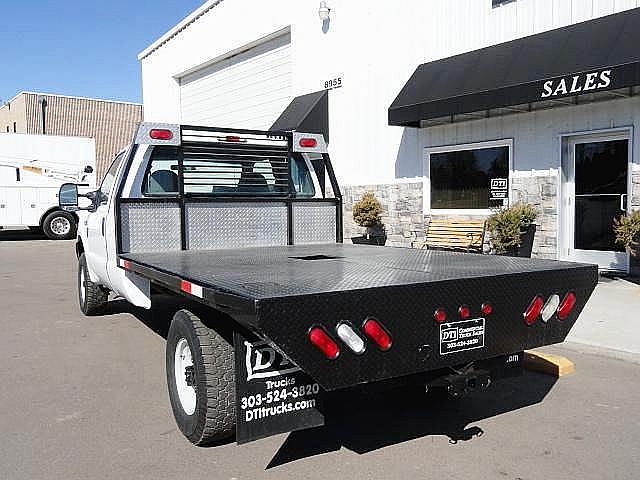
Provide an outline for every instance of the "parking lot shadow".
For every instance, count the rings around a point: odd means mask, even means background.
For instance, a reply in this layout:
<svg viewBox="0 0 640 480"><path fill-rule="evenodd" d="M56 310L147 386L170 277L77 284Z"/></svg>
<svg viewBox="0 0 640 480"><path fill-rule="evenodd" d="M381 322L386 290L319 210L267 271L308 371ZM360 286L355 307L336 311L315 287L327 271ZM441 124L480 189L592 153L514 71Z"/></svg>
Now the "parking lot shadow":
<svg viewBox="0 0 640 480"><path fill-rule="evenodd" d="M9 229L11 230L0 229L0 242L5 241L22 241L45 240L49 240L40 229Z"/></svg>
<svg viewBox="0 0 640 480"><path fill-rule="evenodd" d="M472 423L488 418L536 404L542 401L555 384L557 378L526 371L524 376L503 380L492 385L488 391L474 393L456 401L443 395L425 394L413 388L396 389L376 396L348 393L334 395L327 410L327 424L323 427L291 433L271 460L266 469L277 467L301 459L346 448L359 454L363 454L396 444L431 435L446 435L452 444L482 436L486 432Z"/></svg>
<svg viewBox="0 0 640 480"><path fill-rule="evenodd" d="M116 299L109 302L105 315L112 315L124 313L128 313L134 316L143 324L158 335L166 339L173 316L178 309L185 308L189 308L193 309L193 305L171 295L153 294L153 309L148 310L134 306L124 299Z"/></svg>

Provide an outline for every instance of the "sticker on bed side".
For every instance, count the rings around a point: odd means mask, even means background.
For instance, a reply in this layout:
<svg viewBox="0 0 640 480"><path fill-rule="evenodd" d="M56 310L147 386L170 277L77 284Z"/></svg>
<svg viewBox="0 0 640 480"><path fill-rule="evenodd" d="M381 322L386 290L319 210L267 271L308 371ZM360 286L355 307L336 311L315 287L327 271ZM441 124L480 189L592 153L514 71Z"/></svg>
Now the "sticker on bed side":
<svg viewBox="0 0 640 480"><path fill-rule="evenodd" d="M480 348L484 348L485 336L485 318L464 321L444 324L440 324L440 354L443 355Z"/></svg>
<svg viewBox="0 0 640 480"><path fill-rule="evenodd" d="M324 393L319 384L286 357L265 341L255 338L246 339L237 332L234 337L236 370L236 441L240 444L281 433L324 425L323 403Z"/></svg>

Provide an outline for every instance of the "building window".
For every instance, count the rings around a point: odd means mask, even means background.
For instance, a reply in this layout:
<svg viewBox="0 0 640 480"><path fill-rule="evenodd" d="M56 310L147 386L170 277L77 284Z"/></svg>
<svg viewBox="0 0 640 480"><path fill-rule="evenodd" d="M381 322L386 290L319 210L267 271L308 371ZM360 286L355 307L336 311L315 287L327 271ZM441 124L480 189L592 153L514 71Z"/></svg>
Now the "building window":
<svg viewBox="0 0 640 480"><path fill-rule="evenodd" d="M17 133L17 123L15 122L13 122L13 133Z"/></svg>
<svg viewBox="0 0 640 480"><path fill-rule="evenodd" d="M508 185L511 146L509 142L492 142L488 143L427 149L427 166L429 177L430 209L455 210L485 210L503 205L503 200L495 199L496 195L491 189L492 180L499 183Z"/></svg>
<svg viewBox="0 0 640 480"><path fill-rule="evenodd" d="M9 133L10 132L10 128L7 124L6 128L6 132Z"/></svg>

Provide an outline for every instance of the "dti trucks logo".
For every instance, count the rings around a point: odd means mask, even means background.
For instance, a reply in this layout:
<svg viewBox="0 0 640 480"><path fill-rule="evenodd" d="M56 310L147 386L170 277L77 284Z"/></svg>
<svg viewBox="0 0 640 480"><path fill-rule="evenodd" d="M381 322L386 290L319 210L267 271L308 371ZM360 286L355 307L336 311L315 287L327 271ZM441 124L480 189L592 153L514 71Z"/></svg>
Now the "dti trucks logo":
<svg viewBox="0 0 640 480"><path fill-rule="evenodd" d="M508 190L508 179L504 178L492 178L490 182L490 189L493 190Z"/></svg>
<svg viewBox="0 0 640 480"><path fill-rule="evenodd" d="M275 377L299 371L302 370L293 364L290 360L279 353L265 341L260 341L252 343L245 341L246 355L246 359L247 381L255 379Z"/></svg>

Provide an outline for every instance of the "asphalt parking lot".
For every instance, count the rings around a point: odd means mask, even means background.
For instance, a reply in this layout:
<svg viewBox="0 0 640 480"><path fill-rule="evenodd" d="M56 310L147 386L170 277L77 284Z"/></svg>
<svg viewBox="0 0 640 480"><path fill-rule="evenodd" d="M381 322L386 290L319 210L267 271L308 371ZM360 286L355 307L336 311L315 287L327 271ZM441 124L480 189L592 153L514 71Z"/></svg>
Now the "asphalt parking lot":
<svg viewBox="0 0 640 480"><path fill-rule="evenodd" d="M331 423L323 428L281 435L242 446L231 444L210 448L194 448L181 436L174 423L166 391L164 367L164 335L175 304L164 299L154 317L116 301L109 315L91 318L81 316L76 301L74 242L50 242L35 235L0 232L1 323L0 404L0 479L170 478L245 479L259 478L320 479L402 478L473 479L636 479L640 470L640 366L635 363L555 348L550 351L564 353L576 363L577 373L557 379L534 373L493 385L490 390L453 403L403 390L357 402L337 402Z"/></svg>

